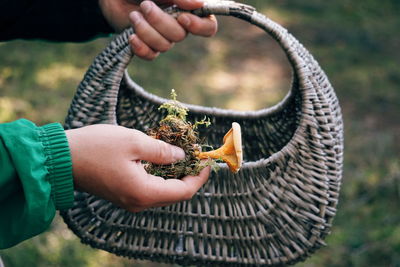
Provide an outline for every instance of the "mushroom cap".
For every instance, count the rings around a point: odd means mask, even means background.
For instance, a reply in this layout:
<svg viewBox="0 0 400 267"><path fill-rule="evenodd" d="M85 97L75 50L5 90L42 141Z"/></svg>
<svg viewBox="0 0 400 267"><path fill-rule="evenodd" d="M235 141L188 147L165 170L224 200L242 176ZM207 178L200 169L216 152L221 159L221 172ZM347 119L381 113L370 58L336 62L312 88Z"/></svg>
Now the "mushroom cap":
<svg viewBox="0 0 400 267"><path fill-rule="evenodd" d="M200 159L212 158L215 159L221 159L228 164L230 170L235 173L238 172L241 167L243 159L242 148L241 132L241 128L239 124L233 121L232 127L225 135L223 139L223 145L218 149L206 152L200 152L197 157Z"/></svg>
<svg viewBox="0 0 400 267"><path fill-rule="evenodd" d="M242 140L241 129L240 124L233 122L232 125L233 135L233 139L236 153L238 161L238 170L241 168L243 160L242 144Z"/></svg>
<svg viewBox="0 0 400 267"><path fill-rule="evenodd" d="M232 123L232 128L226 133L223 139L223 141L224 145L227 141L228 137L232 136L233 141L234 149L236 156L237 163L236 166L230 166L230 169L234 172L238 172L242 165L243 159L242 145L241 128L239 123L235 122Z"/></svg>

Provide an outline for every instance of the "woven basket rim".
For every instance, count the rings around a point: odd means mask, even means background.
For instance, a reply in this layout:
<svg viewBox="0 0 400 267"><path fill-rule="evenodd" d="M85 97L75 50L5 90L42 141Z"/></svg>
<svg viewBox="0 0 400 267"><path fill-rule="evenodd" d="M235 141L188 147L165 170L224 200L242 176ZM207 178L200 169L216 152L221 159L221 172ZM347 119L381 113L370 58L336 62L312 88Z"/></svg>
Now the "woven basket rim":
<svg viewBox="0 0 400 267"><path fill-rule="evenodd" d="M212 115L222 117L228 117L243 118L247 119L252 118L258 118L266 116L270 116L275 114L279 112L286 107L290 100L293 96L293 91L294 81L293 76L290 82L291 86L288 91L282 99L277 103L273 105L268 107L255 110L242 111L240 110L220 108L218 107L211 107L181 102L180 103L186 107L189 108L189 112L199 113L208 115ZM123 81L129 85L129 90L134 90L136 94L140 96L149 100L154 104L161 105L170 100L147 91L140 85L133 80L130 75L127 69L124 72Z"/></svg>

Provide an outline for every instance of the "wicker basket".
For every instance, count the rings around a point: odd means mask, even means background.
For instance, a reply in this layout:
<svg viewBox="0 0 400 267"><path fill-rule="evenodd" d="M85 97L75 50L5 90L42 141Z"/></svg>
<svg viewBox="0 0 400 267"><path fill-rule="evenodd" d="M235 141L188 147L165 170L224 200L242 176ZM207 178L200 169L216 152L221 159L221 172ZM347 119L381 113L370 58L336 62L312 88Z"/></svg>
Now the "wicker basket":
<svg viewBox="0 0 400 267"><path fill-rule="evenodd" d="M235 120L243 127L244 165L239 173L233 174L225 167L212 174L207 184L190 200L166 207L150 209L139 213L130 213L102 199L86 193L76 192L74 207L62 213L65 222L84 243L119 255L143 259L184 264L215 265L278 265L291 264L304 259L311 253L325 244L323 240L330 231L336 211L342 174L343 144L343 126L340 108L334 90L318 64L303 46L283 28L248 6L229 1L208 3L203 9L194 11L199 15L230 15L247 21L263 29L277 41L285 52L293 68L293 80L290 92L280 103L271 108L248 112L243 112L189 105L191 120L201 120L205 115L211 118L213 127L201 132L201 136L206 136L208 142L216 146ZM125 70L133 55L127 41L133 29L129 29L113 40L110 44L95 60L84 77L73 100L66 122L66 128L75 128L98 123L117 124L145 131L164 116L157 111L158 106L166 100L148 93L130 79Z"/></svg>

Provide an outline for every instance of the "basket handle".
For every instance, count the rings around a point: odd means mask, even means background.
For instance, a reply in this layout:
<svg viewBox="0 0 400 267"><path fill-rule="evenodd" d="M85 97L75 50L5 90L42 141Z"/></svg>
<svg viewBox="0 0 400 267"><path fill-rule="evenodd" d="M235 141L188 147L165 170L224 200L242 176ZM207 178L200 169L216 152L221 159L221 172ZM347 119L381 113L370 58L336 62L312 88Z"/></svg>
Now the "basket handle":
<svg viewBox="0 0 400 267"><path fill-rule="evenodd" d="M125 71L134 54L129 44L129 36L135 31L131 28L128 28L114 39L102 53L98 55L88 70L75 95L68 113L65 124L65 129L75 128L98 123L117 124L116 119L116 111L119 87ZM291 64L296 72L304 67L304 54L308 53L291 34L288 34L286 29L256 11L254 7L232 1L207 1L202 8L190 12L199 16L218 15L233 16L246 21L261 28L273 37L280 45L286 53ZM166 9L166 12L176 17L182 12L188 12L173 6ZM303 57L296 55L301 53Z"/></svg>
<svg viewBox="0 0 400 267"><path fill-rule="evenodd" d="M175 5L165 8L164 11L169 14L176 18L183 12L187 12L191 13L200 17L205 17L211 15L224 15L229 16L236 12L237 13L246 14L250 15L249 19L255 10L255 8L249 5L243 4L228 0L223 0L221 1L211 1L205 2L203 7L195 10L189 11L181 9Z"/></svg>

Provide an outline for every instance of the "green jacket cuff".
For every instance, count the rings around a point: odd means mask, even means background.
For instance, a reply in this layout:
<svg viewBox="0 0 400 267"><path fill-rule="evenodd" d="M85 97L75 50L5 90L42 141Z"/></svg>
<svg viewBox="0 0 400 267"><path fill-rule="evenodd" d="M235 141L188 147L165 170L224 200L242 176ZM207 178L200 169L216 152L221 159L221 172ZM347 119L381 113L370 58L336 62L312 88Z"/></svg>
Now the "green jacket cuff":
<svg viewBox="0 0 400 267"><path fill-rule="evenodd" d="M56 209L61 210L68 209L73 205L74 197L74 193L72 169L72 163L70 151L67 138L66 137L65 132L60 123L53 123L39 127L39 135L44 147L47 160L46 164L49 173L48 178L52 188L51 196L55 204Z"/></svg>

